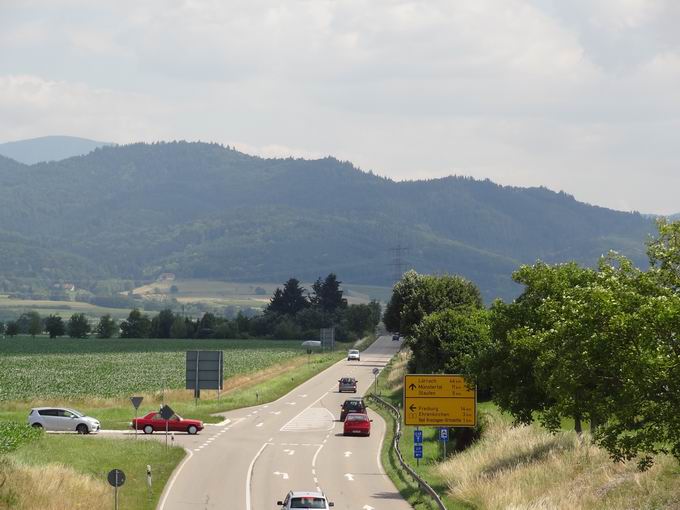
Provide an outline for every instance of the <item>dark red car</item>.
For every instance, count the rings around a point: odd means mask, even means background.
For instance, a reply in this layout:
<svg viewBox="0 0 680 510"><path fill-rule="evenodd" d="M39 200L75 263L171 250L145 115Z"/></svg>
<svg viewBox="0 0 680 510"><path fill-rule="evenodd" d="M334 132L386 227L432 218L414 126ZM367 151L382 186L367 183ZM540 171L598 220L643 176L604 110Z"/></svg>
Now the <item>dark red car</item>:
<svg viewBox="0 0 680 510"><path fill-rule="evenodd" d="M371 421L366 413L348 413L344 422L343 435L361 435L370 436Z"/></svg>
<svg viewBox="0 0 680 510"><path fill-rule="evenodd" d="M195 434L199 431L203 430L204 426L203 422L199 420L185 419L175 413L169 420L164 420L159 412L151 412L143 417L134 419L130 424L130 428L142 431L146 434L150 434L156 431L166 431L166 422L168 432L185 432L189 434Z"/></svg>

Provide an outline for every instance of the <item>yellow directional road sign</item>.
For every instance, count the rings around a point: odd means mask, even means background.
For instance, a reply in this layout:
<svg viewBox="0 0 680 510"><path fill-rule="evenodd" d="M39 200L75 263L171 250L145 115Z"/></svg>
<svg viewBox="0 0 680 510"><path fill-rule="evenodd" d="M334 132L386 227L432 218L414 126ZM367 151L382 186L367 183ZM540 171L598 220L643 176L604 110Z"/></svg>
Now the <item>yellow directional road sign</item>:
<svg viewBox="0 0 680 510"><path fill-rule="evenodd" d="M404 376L404 425L424 426L474 427L476 423L476 388L469 388L462 375L431 375L410 374Z"/></svg>

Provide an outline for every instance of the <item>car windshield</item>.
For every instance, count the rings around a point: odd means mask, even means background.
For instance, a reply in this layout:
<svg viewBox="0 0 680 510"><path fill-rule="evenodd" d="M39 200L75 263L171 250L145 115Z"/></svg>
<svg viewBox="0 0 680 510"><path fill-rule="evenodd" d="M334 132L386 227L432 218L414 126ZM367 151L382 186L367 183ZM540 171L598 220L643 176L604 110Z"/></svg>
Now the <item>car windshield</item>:
<svg viewBox="0 0 680 510"><path fill-rule="evenodd" d="M358 409L363 408L363 403L360 401L346 401L345 403L345 407L349 409Z"/></svg>
<svg viewBox="0 0 680 510"><path fill-rule="evenodd" d="M352 354L357 354L360 352L357 350L350 350L349 353Z"/></svg>
<svg viewBox="0 0 680 510"><path fill-rule="evenodd" d="M340 381L345 384L353 383L354 381L353 379L349 378L344 378Z"/></svg>
<svg viewBox="0 0 680 510"><path fill-rule="evenodd" d="M350 413L347 417L348 422L349 421L367 421L367 416L359 413Z"/></svg>
<svg viewBox="0 0 680 510"><path fill-rule="evenodd" d="M325 499L318 497L295 497L291 499L291 503L290 508L305 509L326 509Z"/></svg>

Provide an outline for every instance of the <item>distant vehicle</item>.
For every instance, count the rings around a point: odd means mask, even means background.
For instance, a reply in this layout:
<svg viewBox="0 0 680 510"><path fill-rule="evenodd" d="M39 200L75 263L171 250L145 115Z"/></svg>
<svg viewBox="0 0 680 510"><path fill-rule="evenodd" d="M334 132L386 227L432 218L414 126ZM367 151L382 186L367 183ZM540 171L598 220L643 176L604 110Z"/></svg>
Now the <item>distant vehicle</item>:
<svg viewBox="0 0 680 510"><path fill-rule="evenodd" d="M366 413L366 407L363 399L359 398L355 398L346 400L341 406L340 421L344 421L347 415L352 412L357 413Z"/></svg>
<svg viewBox="0 0 680 510"><path fill-rule="evenodd" d="M47 431L72 431L81 434L87 434L91 432L98 432L100 429L100 422L96 419L85 415L73 409L68 408L46 407L39 407L31 409L28 418L28 424L35 428L42 428Z"/></svg>
<svg viewBox="0 0 680 510"><path fill-rule="evenodd" d="M155 431L166 431L166 421L168 432L186 432L191 435L195 434L199 431L203 430L204 426L203 422L199 420L185 419L175 413L169 420L164 420L159 412L151 412L143 417L133 419L130 424L130 428L143 431L146 434L151 434Z"/></svg>
<svg viewBox="0 0 680 510"><path fill-rule="evenodd" d="M348 355L347 360L350 361L354 360L359 361L360 361L360 353L357 349L352 349L348 351Z"/></svg>
<svg viewBox="0 0 680 510"><path fill-rule="evenodd" d="M394 335L393 333L392 340L394 341L398 341L400 340L400 336L399 333L395 333Z"/></svg>
<svg viewBox="0 0 680 510"><path fill-rule="evenodd" d="M344 377L338 381L339 385L338 391L341 392L348 391L356 393L357 389L357 380L352 377Z"/></svg>
<svg viewBox="0 0 680 510"><path fill-rule="evenodd" d="M326 496L320 492L290 491L283 501L277 501L277 505L281 506L281 510L304 509L317 509L326 510L334 506L334 503L327 500Z"/></svg>
<svg viewBox="0 0 680 510"><path fill-rule="evenodd" d="M343 435L361 435L370 436L371 425L372 419L371 421L366 413L361 413L351 412L347 414L343 427Z"/></svg>

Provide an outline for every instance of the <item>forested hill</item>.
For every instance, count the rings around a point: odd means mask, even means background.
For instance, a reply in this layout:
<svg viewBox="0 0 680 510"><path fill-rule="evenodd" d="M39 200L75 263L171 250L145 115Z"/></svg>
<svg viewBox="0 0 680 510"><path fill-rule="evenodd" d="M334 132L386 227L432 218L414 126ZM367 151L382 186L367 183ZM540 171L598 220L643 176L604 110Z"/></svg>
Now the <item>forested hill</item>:
<svg viewBox="0 0 680 510"><path fill-rule="evenodd" d="M333 271L347 282L390 285L392 281L392 248L399 243L408 249L402 255L408 266L422 272L456 272L474 280L488 298L515 294L509 274L523 262L576 260L590 264L612 248L644 264L644 240L654 229L652 221L637 214L618 212L577 202L573 197L541 188L514 188L458 177L422 181L396 182L367 173L332 158L311 161L296 159L261 159L214 144L176 142L99 148L85 156L28 166L0 157L0 275L74 280L105 277L152 278L162 272L174 272L181 276L257 281L282 281L291 276L308 281Z"/></svg>

